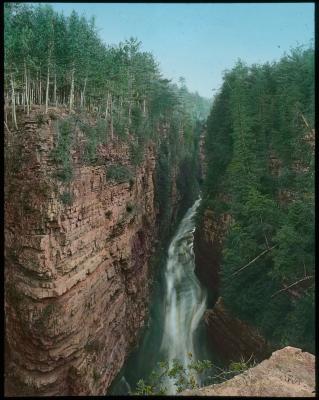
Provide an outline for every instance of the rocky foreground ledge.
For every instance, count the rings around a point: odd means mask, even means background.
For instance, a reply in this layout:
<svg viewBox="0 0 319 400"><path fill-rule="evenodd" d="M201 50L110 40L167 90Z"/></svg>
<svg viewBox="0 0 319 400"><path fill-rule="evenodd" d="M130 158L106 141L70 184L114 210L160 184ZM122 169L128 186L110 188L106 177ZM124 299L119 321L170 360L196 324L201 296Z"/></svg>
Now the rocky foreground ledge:
<svg viewBox="0 0 319 400"><path fill-rule="evenodd" d="M182 395L217 396L247 396L302 397L315 397L315 356L309 353L304 352L300 349L288 346L273 353L269 359L265 360L256 366L233 378L225 382L204 387L197 390L187 390L181 393Z"/></svg>

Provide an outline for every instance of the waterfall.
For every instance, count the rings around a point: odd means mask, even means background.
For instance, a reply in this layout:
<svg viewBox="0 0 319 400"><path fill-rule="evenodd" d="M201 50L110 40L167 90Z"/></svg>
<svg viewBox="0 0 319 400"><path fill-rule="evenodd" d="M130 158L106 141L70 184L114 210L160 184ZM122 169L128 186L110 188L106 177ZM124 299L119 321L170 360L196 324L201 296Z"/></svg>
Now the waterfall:
<svg viewBox="0 0 319 400"><path fill-rule="evenodd" d="M157 369L157 361L167 361L171 364L174 359L178 359L185 367L189 363L188 353L192 352L194 361L198 358L203 359L203 355L196 354L199 349L205 347L204 339L199 340L197 327L206 308L206 292L201 286L194 272L195 268L193 246L195 223L195 215L200 203L200 198L186 213L179 225L169 247L167 260L163 273L162 289L158 290L153 300L153 309L151 322L138 349L131 355L121 376L113 386L110 394L120 395L127 395L130 391L135 389L138 380L143 379L147 382L151 372ZM167 379L164 385L168 394L176 394L176 388L173 381Z"/></svg>
<svg viewBox="0 0 319 400"><path fill-rule="evenodd" d="M169 247L165 275L166 292L165 295L165 311L164 330L160 352L165 354L165 358L170 364L174 359L178 359L185 367L189 361L188 353L192 353L194 360L196 357L194 343L194 334L204 312L206 307L206 294L200 284L194 272L195 264L193 248L193 235L195 228L195 223L194 218L200 202L199 198L187 212L180 224L174 237ZM166 383L169 394L176 394L175 387L172 380L168 379Z"/></svg>

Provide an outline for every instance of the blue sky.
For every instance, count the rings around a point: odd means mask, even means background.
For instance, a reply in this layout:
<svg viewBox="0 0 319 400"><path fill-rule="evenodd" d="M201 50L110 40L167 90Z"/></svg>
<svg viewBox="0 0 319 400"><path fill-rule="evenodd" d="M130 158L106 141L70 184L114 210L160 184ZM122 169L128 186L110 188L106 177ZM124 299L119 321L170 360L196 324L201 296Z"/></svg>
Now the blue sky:
<svg viewBox="0 0 319 400"><path fill-rule="evenodd" d="M239 57L250 64L276 60L292 47L301 44L308 44L314 36L314 3L224 4L149 3L49 3L58 11L63 11L66 16L74 9L80 14L90 17L94 14L102 39L109 44L116 44L132 36L143 42L142 49L151 52L159 63L164 76L176 82L180 76L185 77L188 88L206 97L212 97L213 93L212 88L218 88L222 82L222 74L225 69L230 69Z"/></svg>

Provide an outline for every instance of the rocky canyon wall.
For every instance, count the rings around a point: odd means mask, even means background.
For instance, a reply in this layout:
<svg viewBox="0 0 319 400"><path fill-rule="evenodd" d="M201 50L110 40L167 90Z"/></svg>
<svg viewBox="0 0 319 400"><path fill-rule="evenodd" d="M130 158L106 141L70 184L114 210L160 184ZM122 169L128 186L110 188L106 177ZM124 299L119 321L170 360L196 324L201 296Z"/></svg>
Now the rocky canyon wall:
<svg viewBox="0 0 319 400"><path fill-rule="evenodd" d="M5 395L104 395L134 344L147 316L150 283L149 262L153 252L157 229L157 211L154 204L154 188L155 150L151 143L146 149L143 162L136 168L133 178L128 182L119 183L107 178L108 167L118 162L125 166L130 164L129 147L116 141L98 149L104 163L94 166L82 165L77 150L72 153L74 175L70 183L61 183L55 177L56 167L49 156L56 140L55 121L47 118L39 128L36 110L28 117L23 115L19 121L20 132L8 137L7 152L5 192L5 326L6 331L5 356Z"/></svg>

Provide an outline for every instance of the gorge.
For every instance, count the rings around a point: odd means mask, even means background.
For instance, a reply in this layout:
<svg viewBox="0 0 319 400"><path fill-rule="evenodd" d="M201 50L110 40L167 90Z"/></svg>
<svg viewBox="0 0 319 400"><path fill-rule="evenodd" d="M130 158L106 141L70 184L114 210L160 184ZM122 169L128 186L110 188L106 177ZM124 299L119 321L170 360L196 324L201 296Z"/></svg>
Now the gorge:
<svg viewBox="0 0 319 400"><path fill-rule="evenodd" d="M296 48L277 62L248 66L240 60L225 74L213 102L189 91L183 78L177 84L165 79L151 53L143 51L137 39L131 38L118 45L105 45L92 22L74 12L67 17L54 11L50 6L7 3L5 7L5 119L4 223L5 243L4 300L5 322L5 396L124 395L136 393L139 382L145 383L161 362L172 367L175 359L180 362L179 370L189 368L190 363L209 361L213 366L202 379L198 365L191 386L199 395L224 394L267 393L268 380L263 377L265 370L273 382L283 381L293 370L293 385L282 385L283 394L313 396L315 339L314 306L314 52L313 46ZM178 386L173 374L165 374L164 381L166 394L177 394L188 387L186 381ZM247 376L253 377L248 389L244 385ZM235 382L240 382L239 392L234 391ZM232 378L224 384L219 376Z"/></svg>

